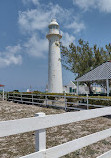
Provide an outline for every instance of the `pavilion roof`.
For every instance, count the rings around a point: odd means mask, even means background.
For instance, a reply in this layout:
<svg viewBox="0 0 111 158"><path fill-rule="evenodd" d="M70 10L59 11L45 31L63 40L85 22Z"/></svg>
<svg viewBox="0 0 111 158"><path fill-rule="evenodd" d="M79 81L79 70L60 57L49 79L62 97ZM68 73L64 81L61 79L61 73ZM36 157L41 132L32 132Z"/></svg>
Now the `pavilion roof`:
<svg viewBox="0 0 111 158"><path fill-rule="evenodd" d="M0 84L0 87L4 87L4 85Z"/></svg>
<svg viewBox="0 0 111 158"><path fill-rule="evenodd" d="M82 76L76 79L76 81L91 81L102 80L111 79L111 61L108 61L100 65L94 69L90 71Z"/></svg>

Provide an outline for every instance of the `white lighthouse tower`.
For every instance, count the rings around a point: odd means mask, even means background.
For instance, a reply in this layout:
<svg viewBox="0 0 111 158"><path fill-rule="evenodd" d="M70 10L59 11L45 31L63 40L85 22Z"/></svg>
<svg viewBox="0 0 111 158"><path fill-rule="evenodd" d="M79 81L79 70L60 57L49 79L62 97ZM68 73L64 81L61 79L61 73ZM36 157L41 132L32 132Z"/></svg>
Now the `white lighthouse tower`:
<svg viewBox="0 0 111 158"><path fill-rule="evenodd" d="M49 25L49 32L46 37L49 41L49 52L48 61L49 59L48 64L48 92L51 93L63 93L62 76L61 58L60 51L60 39L62 38L62 34L61 36L59 29L59 25L56 21L56 19L52 19L51 23Z"/></svg>

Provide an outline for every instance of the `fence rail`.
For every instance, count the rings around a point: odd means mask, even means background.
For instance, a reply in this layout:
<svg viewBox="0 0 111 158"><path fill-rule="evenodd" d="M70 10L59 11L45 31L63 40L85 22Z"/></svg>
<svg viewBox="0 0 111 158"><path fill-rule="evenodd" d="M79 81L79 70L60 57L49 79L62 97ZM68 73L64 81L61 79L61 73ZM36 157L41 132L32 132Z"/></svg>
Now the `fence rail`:
<svg viewBox="0 0 111 158"><path fill-rule="evenodd" d="M88 96L84 97L76 96L57 95L49 95L39 94L41 95L31 94L15 93L8 93L7 96L7 100L10 101L18 102L20 103L33 104L41 106L50 106L63 109L68 110L79 110L77 111L81 110L88 109L91 107L92 108L102 108L106 106L102 105L90 104L90 100L94 100L98 101L96 100L105 101L111 101L111 99L103 98L92 98Z"/></svg>
<svg viewBox="0 0 111 158"><path fill-rule="evenodd" d="M109 115L111 114L111 107L106 107L108 108L103 108L88 110L76 112L70 112L61 114L47 115L43 114L45 113L37 113L35 117L19 119L17 120L1 121L0 124L0 137L2 137L16 134L23 133L31 131L36 131L35 137L36 147L36 152L22 157L20 158L53 158L57 158L65 155L71 152L73 152L84 147L97 142L111 136L111 128L98 132L79 138L48 149L46 149L46 129L50 127L67 124L70 123L85 120L102 116ZM111 152L108 152L108 154L111 158ZM104 158L106 157L102 155L102 158Z"/></svg>
<svg viewBox="0 0 111 158"><path fill-rule="evenodd" d="M110 158L111 156L111 150L97 157L98 158Z"/></svg>

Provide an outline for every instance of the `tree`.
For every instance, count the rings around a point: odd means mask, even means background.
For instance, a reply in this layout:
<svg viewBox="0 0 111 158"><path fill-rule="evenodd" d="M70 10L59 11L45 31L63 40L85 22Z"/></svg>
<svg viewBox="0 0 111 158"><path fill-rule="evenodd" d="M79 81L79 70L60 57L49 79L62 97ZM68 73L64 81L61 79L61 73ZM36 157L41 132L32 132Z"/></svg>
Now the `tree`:
<svg viewBox="0 0 111 158"><path fill-rule="evenodd" d="M64 46L61 46L62 62L63 65L66 69L71 71L72 72L77 74L77 78L80 77L86 73L93 69L101 64L106 61L111 60L111 53L110 55L111 49L111 44L107 45L106 46L106 50L105 50L101 47L100 49L96 44L92 47L90 47L88 42L86 42L81 39L78 41L78 45L76 45L72 43L68 46L70 47L68 48ZM86 82L86 83L89 88L90 94L91 92L91 82Z"/></svg>

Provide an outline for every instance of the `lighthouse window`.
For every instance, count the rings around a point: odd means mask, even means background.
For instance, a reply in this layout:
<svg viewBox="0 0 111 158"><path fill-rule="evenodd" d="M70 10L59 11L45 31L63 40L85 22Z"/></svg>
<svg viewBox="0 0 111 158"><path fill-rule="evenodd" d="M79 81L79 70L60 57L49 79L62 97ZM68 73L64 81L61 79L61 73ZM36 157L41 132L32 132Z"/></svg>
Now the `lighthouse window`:
<svg viewBox="0 0 111 158"><path fill-rule="evenodd" d="M55 25L52 26L53 29L57 29L57 26Z"/></svg>
<svg viewBox="0 0 111 158"><path fill-rule="evenodd" d="M49 29L52 29L52 26L49 26Z"/></svg>
<svg viewBox="0 0 111 158"><path fill-rule="evenodd" d="M59 27L55 25L51 25L53 26L49 26L49 29L58 29Z"/></svg>
<svg viewBox="0 0 111 158"><path fill-rule="evenodd" d="M57 29L58 28L55 24L54 28Z"/></svg>

